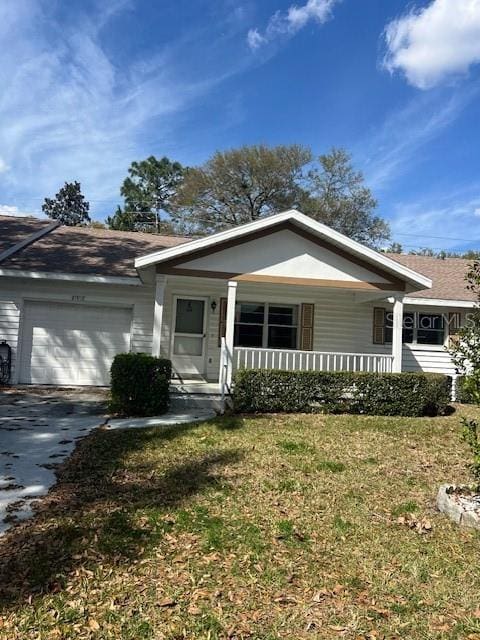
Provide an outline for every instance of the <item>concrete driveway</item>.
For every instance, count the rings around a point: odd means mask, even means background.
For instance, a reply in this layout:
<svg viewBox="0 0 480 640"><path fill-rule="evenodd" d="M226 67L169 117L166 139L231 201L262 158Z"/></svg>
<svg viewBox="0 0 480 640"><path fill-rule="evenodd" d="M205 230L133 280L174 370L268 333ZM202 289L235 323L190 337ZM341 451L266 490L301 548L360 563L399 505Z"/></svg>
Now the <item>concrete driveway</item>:
<svg viewBox="0 0 480 640"><path fill-rule="evenodd" d="M13 523L29 517L32 513L32 502L47 493L49 488L55 483L55 467L71 453L78 439L103 422L106 414L105 391L100 390L88 391L50 389L46 388L0 390L0 536Z"/></svg>

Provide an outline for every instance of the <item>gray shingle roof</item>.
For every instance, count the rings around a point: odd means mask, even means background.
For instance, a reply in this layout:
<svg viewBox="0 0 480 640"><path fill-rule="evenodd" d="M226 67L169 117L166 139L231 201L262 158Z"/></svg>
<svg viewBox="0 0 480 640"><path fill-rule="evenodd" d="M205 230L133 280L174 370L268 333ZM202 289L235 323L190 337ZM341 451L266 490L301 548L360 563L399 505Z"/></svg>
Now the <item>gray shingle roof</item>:
<svg viewBox="0 0 480 640"><path fill-rule="evenodd" d="M159 235L137 232L123 232L102 229L60 226L2 262L0 267L11 269L109 276L136 277L137 273L134 266L135 257L188 242L191 238ZM475 295L466 289L465 275L472 261L458 258L439 259L431 257L388 253L390 258L430 278L433 283L433 288L409 294L412 297L475 301ZM23 240L28 236L51 224L52 220L43 220L30 217L0 216L0 252Z"/></svg>
<svg viewBox="0 0 480 640"><path fill-rule="evenodd" d="M460 258L448 258L442 259L433 257L402 254L397 254L389 253L388 256L394 260L430 278L433 284L432 288L408 294L410 297L414 297L434 299L475 301L476 297L474 293L466 289L466 285L465 276L472 261Z"/></svg>
<svg viewBox="0 0 480 640"><path fill-rule="evenodd" d="M2 262L1 268L35 271L55 272L108 276L135 277L138 275L134 266L135 257L187 242L189 238L166 236L137 232L126 232L89 228L60 226L19 252ZM17 221L26 220L44 223L44 221L32 219L0 216L0 229L10 237L11 234L17 236L22 225ZM49 219L45 224L52 224Z"/></svg>
<svg viewBox="0 0 480 640"><path fill-rule="evenodd" d="M32 217L21 217L0 215L0 253L25 240L31 235L47 227L52 224L52 220L42 220Z"/></svg>

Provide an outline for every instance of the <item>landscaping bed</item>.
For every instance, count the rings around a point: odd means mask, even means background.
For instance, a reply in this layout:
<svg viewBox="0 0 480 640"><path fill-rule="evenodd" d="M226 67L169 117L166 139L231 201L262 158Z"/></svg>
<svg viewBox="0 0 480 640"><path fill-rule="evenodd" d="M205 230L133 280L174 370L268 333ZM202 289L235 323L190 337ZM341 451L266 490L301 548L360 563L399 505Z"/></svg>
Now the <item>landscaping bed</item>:
<svg viewBox="0 0 480 640"><path fill-rule="evenodd" d="M0 638L7 640L48 639L142 640L219 639L339 638L480 639L480 574L478 570L479 531L461 528L435 509L437 487L452 477L459 483L470 483L467 446L460 437L459 413L474 417L479 413L474 407L461 407L454 416L433 418L301 415L220 418L198 425L117 432L98 431L81 442L37 516L0 540Z"/></svg>

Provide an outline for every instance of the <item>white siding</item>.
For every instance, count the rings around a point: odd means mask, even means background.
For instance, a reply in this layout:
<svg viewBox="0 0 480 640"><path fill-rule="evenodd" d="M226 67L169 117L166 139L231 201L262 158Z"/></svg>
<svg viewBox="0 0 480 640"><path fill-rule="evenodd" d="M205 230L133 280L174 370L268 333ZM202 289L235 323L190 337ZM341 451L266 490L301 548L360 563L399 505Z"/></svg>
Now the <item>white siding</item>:
<svg viewBox="0 0 480 640"><path fill-rule="evenodd" d="M456 372L450 356L447 351L438 349L416 348L404 345L403 350L403 371L423 371L437 373L442 373L453 376Z"/></svg>
<svg viewBox="0 0 480 640"><path fill-rule="evenodd" d="M359 303L352 292L322 288L263 284L238 282L237 300L257 302L281 302L295 304L312 301L315 305L314 351L327 351L374 353L391 353L391 345L374 345L372 339L372 319L374 306L388 306L381 301L364 303ZM84 298L78 304L107 304L133 307L131 342L131 351L151 353L153 325L154 293L153 286L135 286L73 283L11 278L2 277L0 281L0 340L4 338L11 344L15 361L23 300L44 300L72 302L72 296ZM209 380L216 380L218 376L220 350L218 344L219 299L227 294L227 282L210 278L194 278L169 276L167 280L161 346L161 353L165 358L170 356L173 301L175 295L208 297L206 338L207 342L206 375ZM403 346L403 369L408 371L423 370L453 374L454 370L447 352L442 348ZM416 310L434 313L436 308L432 306ZM217 303L216 311L212 311L210 306L213 300ZM456 309L441 309L445 314ZM415 309L409 306L405 311Z"/></svg>
<svg viewBox="0 0 480 640"><path fill-rule="evenodd" d="M456 375L456 370L449 354L444 345L435 346L425 345L412 345L404 344L402 352L402 370L410 372L421 371L436 373L442 373L448 375ZM465 310L452 307L446 307L405 305L404 312L414 312L430 314L443 313L448 318L449 312L459 312L464 320ZM384 352L390 352L391 345L376 347ZM389 305L380 303L371 305L373 315L373 306L382 306L386 308L391 308Z"/></svg>
<svg viewBox="0 0 480 640"><path fill-rule="evenodd" d="M136 286L40 280L2 277L0 281L0 339L6 339L12 347L13 365L12 380L16 383L18 374L17 357L20 348L23 306L24 301L72 302L79 305L108 305L132 308L131 350L137 352L143 351L150 354L153 329L153 286Z"/></svg>
<svg viewBox="0 0 480 640"><path fill-rule="evenodd" d="M373 345L373 307L378 306L391 307L382 300L365 303L359 303L354 292L324 288L273 285L239 282L237 290L237 300L256 302L281 302L295 304L312 301L315 305L314 340L313 350L346 353L380 353L391 354L391 345ZM214 313L208 308L207 355L207 376L209 380L216 380L218 376L220 351L218 345L219 299L227 294L227 281L205 278L168 277L165 300L164 323L162 334L162 355L169 358L170 350L173 295L204 295L217 302L217 308ZM443 347L415 347L403 345L403 370L438 372L451 375L456 372L449 355ZM405 311L415 310L427 313L436 313L436 307L419 308L406 305ZM458 310L454 308L440 309L445 313Z"/></svg>
<svg viewBox="0 0 480 640"><path fill-rule="evenodd" d="M20 313L20 308L21 302L9 299L8 296L5 292L0 292L0 342L6 340L12 349L12 376L15 375L16 358L18 339L18 332Z"/></svg>
<svg viewBox="0 0 480 640"><path fill-rule="evenodd" d="M183 268L232 273L242 273L281 276L292 276L302 278L314 278L348 281L388 282L385 278L330 250L291 231L285 230L274 232L267 236L246 242L203 257L187 261L179 265Z"/></svg>

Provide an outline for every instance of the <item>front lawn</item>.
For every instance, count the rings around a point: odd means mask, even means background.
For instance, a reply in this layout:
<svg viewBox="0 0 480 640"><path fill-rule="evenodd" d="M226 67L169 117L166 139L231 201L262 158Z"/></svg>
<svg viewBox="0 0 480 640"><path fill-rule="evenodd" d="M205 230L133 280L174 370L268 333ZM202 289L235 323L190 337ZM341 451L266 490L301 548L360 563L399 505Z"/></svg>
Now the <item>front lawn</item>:
<svg viewBox="0 0 480 640"><path fill-rule="evenodd" d="M156 640L205 639L398 638L480 638L480 534L458 528L433 508L437 489L442 481L469 481L467 448L460 439L460 412L450 417L417 419L344 416L273 416L252 418L228 417L199 425L118 432L98 431L82 441L35 520L16 529L0 541L1 638L12 640L41 639Z"/></svg>

